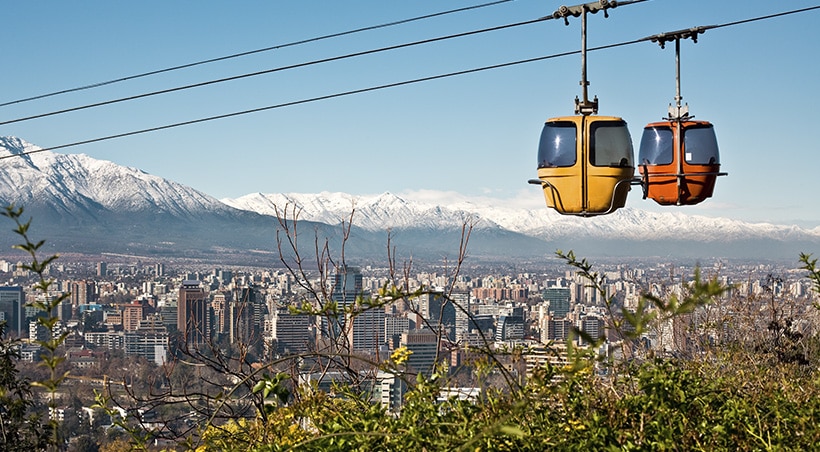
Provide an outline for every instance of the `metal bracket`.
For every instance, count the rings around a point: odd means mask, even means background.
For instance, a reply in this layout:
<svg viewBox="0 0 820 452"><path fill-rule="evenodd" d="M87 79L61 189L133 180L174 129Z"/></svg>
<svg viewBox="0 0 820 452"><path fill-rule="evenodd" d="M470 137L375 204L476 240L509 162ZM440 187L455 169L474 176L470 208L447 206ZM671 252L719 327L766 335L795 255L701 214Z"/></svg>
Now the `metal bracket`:
<svg viewBox="0 0 820 452"><path fill-rule="evenodd" d="M590 12L594 14L603 10L605 17L608 17L607 9L613 8L617 7L617 1L599 0L600 1L572 6L567 6L563 5L551 15L554 19L563 18L566 25L569 25L568 16L579 17L585 11Z"/></svg>
<svg viewBox="0 0 820 452"><path fill-rule="evenodd" d="M673 105L670 103L668 108L668 112L669 116L661 119L672 121L687 121L694 118L694 115L689 115L688 103L683 106Z"/></svg>
<svg viewBox="0 0 820 452"><path fill-rule="evenodd" d="M581 102L576 95L575 102L575 114L588 115L592 115L597 114L599 102L596 95L592 101L587 100Z"/></svg>
<svg viewBox="0 0 820 452"><path fill-rule="evenodd" d="M661 48L665 48L665 43L684 39L692 39L694 43L697 43L697 36L704 33L708 27L702 26L695 27L669 32L662 33L648 37L651 41L659 44Z"/></svg>

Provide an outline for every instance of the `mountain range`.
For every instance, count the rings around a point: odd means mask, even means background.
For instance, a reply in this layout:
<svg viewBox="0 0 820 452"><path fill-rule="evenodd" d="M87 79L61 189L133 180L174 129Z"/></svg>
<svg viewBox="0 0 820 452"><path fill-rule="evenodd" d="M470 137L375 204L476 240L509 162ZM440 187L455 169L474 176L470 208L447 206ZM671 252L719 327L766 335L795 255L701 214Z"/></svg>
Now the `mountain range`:
<svg viewBox="0 0 820 452"><path fill-rule="evenodd" d="M257 265L273 265L280 260L277 238L285 238L286 227L292 232L294 215L298 215L297 231L303 254L315 255L315 242L328 243L331 254L338 255L344 240L346 258L384 263L389 245L401 257L434 261L456 257L465 224L471 227L467 254L473 259L542 259L559 248L587 256L627 256L759 258L796 258L800 251L811 252L820 246L820 227L813 229L671 213L654 213L626 207L604 217L582 218L562 216L547 209L519 209L498 202L456 201L445 204L415 201L390 193L364 197L342 193L296 194L251 194L235 199L220 200L186 186L144 172L80 154L61 154L45 151L16 137L0 137L0 203L25 207L26 217L33 217L32 235L46 239L48 251L93 254L106 252L160 258L174 257ZM0 234L0 246L7 247L20 241L13 233ZM293 251L285 245L285 258L293 257Z"/></svg>

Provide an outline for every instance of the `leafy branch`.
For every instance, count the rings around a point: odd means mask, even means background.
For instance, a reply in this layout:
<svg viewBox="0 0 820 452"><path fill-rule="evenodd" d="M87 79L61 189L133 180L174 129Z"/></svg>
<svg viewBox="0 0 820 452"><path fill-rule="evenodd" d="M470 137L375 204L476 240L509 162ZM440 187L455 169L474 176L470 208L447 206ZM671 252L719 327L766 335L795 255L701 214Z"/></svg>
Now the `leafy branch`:
<svg viewBox="0 0 820 452"><path fill-rule="evenodd" d="M57 448L60 443L59 432L59 425L56 414L57 406L57 391L67 376L68 372L59 373L58 368L67 358L57 350L64 344L68 332L58 332L59 320L56 311L60 304L69 297L70 293L64 292L56 296L51 296L50 292L54 281L46 277L49 265L58 258L57 254L40 259L37 254L46 241L42 240L35 242L30 238L29 231L32 220L23 221L23 207L18 208L13 205L8 205L0 214L11 219L16 225L14 232L22 238L23 243L12 246L27 253L31 259L30 263L23 264L22 268L35 274L38 280L33 286L34 290L42 294L42 300L36 300L30 304L44 314L37 317L37 324L45 329L47 333L47 339L34 341L45 350L41 357L41 364L49 370L49 377L43 380L32 382L32 386L43 388L49 395L49 401L48 405L51 416L49 424L52 430L51 447Z"/></svg>

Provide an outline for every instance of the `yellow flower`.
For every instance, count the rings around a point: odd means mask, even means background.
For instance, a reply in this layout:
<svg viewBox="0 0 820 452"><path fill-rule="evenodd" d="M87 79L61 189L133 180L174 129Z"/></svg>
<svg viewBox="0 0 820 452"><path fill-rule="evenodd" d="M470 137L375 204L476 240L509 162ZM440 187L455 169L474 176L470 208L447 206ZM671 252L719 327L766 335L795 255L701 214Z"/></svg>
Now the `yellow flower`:
<svg viewBox="0 0 820 452"><path fill-rule="evenodd" d="M402 346L394 350L390 357L390 358L396 365L400 365L406 362L410 356L414 353L406 348L407 347Z"/></svg>

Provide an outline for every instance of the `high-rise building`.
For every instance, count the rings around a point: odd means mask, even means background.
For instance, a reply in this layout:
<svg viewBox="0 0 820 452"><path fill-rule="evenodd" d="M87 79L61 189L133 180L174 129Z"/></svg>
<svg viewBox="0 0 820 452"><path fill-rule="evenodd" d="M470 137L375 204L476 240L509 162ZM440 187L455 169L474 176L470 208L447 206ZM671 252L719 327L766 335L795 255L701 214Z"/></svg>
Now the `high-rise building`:
<svg viewBox="0 0 820 452"><path fill-rule="evenodd" d="M91 281L82 280L84 281L73 281L70 285L70 296L71 304L74 306L89 304L96 300L95 294L96 290L95 283Z"/></svg>
<svg viewBox="0 0 820 452"><path fill-rule="evenodd" d="M444 332L443 336L453 341L455 340L456 310L454 304L447 298L443 292L432 292L423 294L420 296L411 300L411 305L422 317L425 323L423 326L437 331L440 329Z"/></svg>
<svg viewBox="0 0 820 452"><path fill-rule="evenodd" d="M546 335L543 330L541 336L543 344L552 341L557 341L561 342L567 340L573 330L573 320L562 317L563 318L556 318L549 316L546 321Z"/></svg>
<svg viewBox="0 0 820 452"><path fill-rule="evenodd" d="M260 330L259 326L263 323L261 317L257 320L259 308L256 301L257 293L250 287L234 289L233 294L233 298L228 304L226 325L230 343L234 344L239 343L248 345L260 339Z"/></svg>
<svg viewBox="0 0 820 452"><path fill-rule="evenodd" d="M578 325L579 329L588 335L591 340L597 340L603 337L605 333L605 324L604 319L599 315L593 314L589 314L580 318ZM586 345L587 341L581 336L579 340L582 345Z"/></svg>
<svg viewBox="0 0 820 452"><path fill-rule="evenodd" d="M429 377L432 373L436 363L438 348L438 336L434 331L428 329L414 330L403 333L399 345L412 352L408 358L407 365L409 373L421 373Z"/></svg>
<svg viewBox="0 0 820 452"><path fill-rule="evenodd" d="M391 372L379 371L377 375L373 399L379 402L384 409L391 413L399 413L403 402L403 397L407 389L407 383L394 373Z"/></svg>
<svg viewBox="0 0 820 452"><path fill-rule="evenodd" d="M362 295L363 291L363 275L358 267L353 267L345 266L338 269L335 275L331 292L331 298L340 306L348 306L354 303L357 297Z"/></svg>
<svg viewBox="0 0 820 452"><path fill-rule="evenodd" d="M103 277L107 276L107 263L105 262L98 262L96 265L96 275L99 277Z"/></svg>
<svg viewBox="0 0 820 452"><path fill-rule="evenodd" d="M133 303L131 304L122 305L121 309L122 311L122 326L125 331L135 331L138 327L143 317L143 306L138 303Z"/></svg>
<svg viewBox="0 0 820 452"><path fill-rule="evenodd" d="M187 344L200 344L210 339L212 326L211 306L208 302L208 297L198 280L184 280L178 292L177 313L177 329L182 334L183 342Z"/></svg>
<svg viewBox="0 0 820 452"><path fill-rule="evenodd" d="M399 343L402 333L409 331L411 328L411 324L410 319L403 315L386 315L384 321L384 337L391 350L399 346Z"/></svg>
<svg viewBox="0 0 820 452"><path fill-rule="evenodd" d="M13 286L9 287L0 287L0 320L6 321L6 333L18 337L22 336L23 328L25 322L23 306L25 303L25 298L23 288L19 286Z"/></svg>
<svg viewBox="0 0 820 452"><path fill-rule="evenodd" d="M385 313L384 308L372 308L350 315L348 319L348 340L352 350L370 353L376 353L381 346L385 343Z"/></svg>
<svg viewBox="0 0 820 452"><path fill-rule="evenodd" d="M156 314L152 314L145 319L140 321L137 328L133 331L126 332L123 336L124 348L125 354L131 356L140 356L159 365L164 364L167 360L167 355L169 340L169 335L166 328L162 323L160 316Z"/></svg>
<svg viewBox="0 0 820 452"><path fill-rule="evenodd" d="M308 351L312 338L310 332L310 316L303 314L297 314L291 313L287 307L277 307L269 317L268 327L266 333L266 339L270 342L275 342L276 348L278 354L296 354Z"/></svg>
<svg viewBox="0 0 820 452"><path fill-rule="evenodd" d="M228 309L228 302L225 293L215 293L211 301L211 305L213 310L213 320L212 329L214 333L221 334L227 333L229 328L228 324L229 320Z"/></svg>
<svg viewBox="0 0 820 452"><path fill-rule="evenodd" d="M345 319L343 313L345 309L354 304L357 297L363 296L363 275L358 267L343 266L337 269L331 289L331 300L336 303L338 311L338 315L326 315L321 318L321 329L322 335L333 340L337 340L342 333Z"/></svg>
<svg viewBox="0 0 820 452"><path fill-rule="evenodd" d="M178 307L176 303L172 304L166 304L159 307L158 309L163 325L167 328L169 332L176 332L178 324Z"/></svg>
<svg viewBox="0 0 820 452"><path fill-rule="evenodd" d="M524 338L524 321L523 308L519 307L515 307L509 315L503 315L499 316L496 331L495 340L498 341L519 340Z"/></svg>
<svg viewBox="0 0 820 452"><path fill-rule="evenodd" d="M545 302L548 302L549 306L549 310L555 318L566 317L571 309L571 305L570 301L571 297L571 293L570 288L558 287L551 287L546 289L542 295Z"/></svg>
<svg viewBox="0 0 820 452"><path fill-rule="evenodd" d="M453 306L454 304L455 318L455 327L454 332L455 340L459 340L469 332L470 328L470 321L469 321L471 302L471 294L467 291L463 291L461 292L454 292L451 296Z"/></svg>

